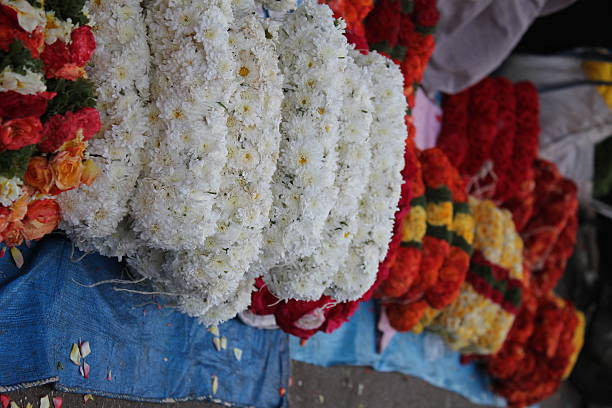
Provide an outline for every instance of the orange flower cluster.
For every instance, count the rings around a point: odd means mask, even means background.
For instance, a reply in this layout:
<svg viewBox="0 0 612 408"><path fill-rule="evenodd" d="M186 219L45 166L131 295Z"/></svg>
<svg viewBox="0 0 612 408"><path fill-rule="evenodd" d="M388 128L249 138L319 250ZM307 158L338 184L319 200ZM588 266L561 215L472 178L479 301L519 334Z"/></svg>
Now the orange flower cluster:
<svg viewBox="0 0 612 408"><path fill-rule="evenodd" d="M524 407L535 403L553 394L558 388L561 381L568 376L572 369L583 343L584 333L584 316L571 304L550 293L540 297L525 293L522 308L502 348L498 353L486 360L487 371L493 377L495 391L506 398L509 405L515 407Z"/></svg>
<svg viewBox="0 0 612 408"><path fill-rule="evenodd" d="M388 279L380 287L377 296L383 299L392 326L400 331L409 331L426 315L429 308L440 309L451 303L458 295L468 269L473 231L465 187L457 171L448 161L445 155L437 147L420 152L419 159L412 183L413 187L413 197L409 212L399 221L402 238L400 247L390 255L390 273Z"/></svg>
<svg viewBox="0 0 612 408"><path fill-rule="evenodd" d="M21 27L23 21L36 21L37 12L44 13L40 4L35 4L33 9L21 9L21 3L0 4L0 55L4 65L11 72L25 75L30 79L14 89L0 92L0 196L4 205L0 207L0 242L12 247L20 245L24 241L39 239L54 230L59 224L60 208L53 196L84 184L91 185L99 172L93 160L85 158L86 143L100 128L99 112L94 107L93 85L86 80L85 68L95 49L95 39L90 27L82 24L71 31L70 39L57 39L52 43L45 43L45 30L67 23L51 15L33 30ZM29 14L22 20L18 16L25 14Z"/></svg>

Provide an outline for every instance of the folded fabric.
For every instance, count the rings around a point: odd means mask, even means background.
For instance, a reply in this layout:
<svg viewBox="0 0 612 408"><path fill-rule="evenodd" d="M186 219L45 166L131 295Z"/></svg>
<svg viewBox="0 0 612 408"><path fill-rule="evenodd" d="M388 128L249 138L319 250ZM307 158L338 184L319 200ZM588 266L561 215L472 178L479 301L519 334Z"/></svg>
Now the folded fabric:
<svg viewBox="0 0 612 408"><path fill-rule="evenodd" d="M279 331L257 330L234 320L219 326L217 330L207 330L195 320L171 308L172 296L163 297L118 291L124 289L146 292L154 290L143 284L127 284L115 281L90 287L97 282L122 278L122 264L113 259L91 253L78 261L83 254L73 248L71 241L54 234L22 250L26 263L18 270L8 253L0 261L0 388L1 392L54 381L57 389L128 399L160 402L197 399L228 403L232 405L267 408L286 406L287 400L278 393L281 387L287 387L289 372L289 355L287 335ZM92 353L80 359L78 367L70 358L73 345L88 341Z"/></svg>

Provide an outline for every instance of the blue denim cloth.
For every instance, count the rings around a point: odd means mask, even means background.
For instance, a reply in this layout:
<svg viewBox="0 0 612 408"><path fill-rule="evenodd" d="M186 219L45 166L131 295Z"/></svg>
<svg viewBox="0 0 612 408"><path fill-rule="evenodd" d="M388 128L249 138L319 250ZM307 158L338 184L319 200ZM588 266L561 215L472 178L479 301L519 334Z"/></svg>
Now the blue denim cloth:
<svg viewBox="0 0 612 408"><path fill-rule="evenodd" d="M382 354L377 353L377 340L375 302L371 301L362 304L352 318L340 328L331 334L318 333L307 341L304 346L299 346L299 339L291 338L290 347L292 359L323 366L342 365L357 365L370 366L379 371L395 371L417 377L437 386L460 394L476 404L506 406L505 401L492 393L488 376L474 364L462 365L459 360L459 354L445 346L439 337L431 333L416 335L412 333L397 333Z"/></svg>
<svg viewBox="0 0 612 408"><path fill-rule="evenodd" d="M219 326L220 335L227 337L227 350L217 351L213 343L213 335L195 320L165 306L171 299L114 291L113 287L150 290L142 285L105 284L91 288L81 286L109 279L121 279L122 263L93 253L77 263L70 259L79 257L83 254L73 249L71 241L54 234L29 248L22 248L26 264L18 271L8 251L0 261L0 389L9 390L44 382L57 381L56 388L81 393L89 393L127 399L158 401L192 399L216 400L240 406L286 407L286 399L279 396L279 388L287 386L289 374L289 352L287 335L279 331L258 330L233 320ZM91 367L89 379L83 378L69 357L72 343L89 340L92 352L85 360ZM212 375L218 376L218 391L212 395ZM241 362L235 358L233 348L242 349ZM112 381L107 380L108 370L112 370Z"/></svg>

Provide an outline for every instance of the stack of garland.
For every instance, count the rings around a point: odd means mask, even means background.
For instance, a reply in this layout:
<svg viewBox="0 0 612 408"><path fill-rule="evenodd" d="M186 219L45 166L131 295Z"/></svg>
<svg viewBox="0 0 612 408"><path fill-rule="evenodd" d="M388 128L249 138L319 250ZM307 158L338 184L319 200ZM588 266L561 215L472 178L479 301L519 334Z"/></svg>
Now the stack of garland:
<svg viewBox="0 0 612 408"><path fill-rule="evenodd" d="M374 2L370 0L353 2L345 0L318 0L322 3L328 4L334 12L334 16L342 18L347 22L346 38L359 50L368 50L368 40L373 36L392 33L391 37L386 37L397 51L394 55L404 62L400 65L404 79L405 93L410 108L414 108L414 95L434 46L432 32L439 16L435 0L403 1L400 9L400 2L377 1L373 12ZM355 312L360 302L369 300L376 289L389 275L391 262L391 254L398 250L404 232L400 231L401 220L405 218L410 209L411 198L420 187L414 182L422 176L415 177L416 172L421 171L414 141L414 127L408 114L405 121L408 128L404 158L405 164L402 174L404 182L396 214L393 234L385 261L380 265L375 283L370 288L359 300L339 303L331 296L325 295L318 299L310 301L293 299L280 303L261 279L257 283L257 291L253 293L250 311L259 315L274 314L277 324L285 331L305 340L318 331L330 332L339 327ZM440 299L445 298L444 304L452 300L453 293L458 293L461 278L461 269L456 273L450 265L442 275L447 282L437 290L447 292L443 295L435 295ZM389 50L385 42L378 41L372 48L388 54ZM370 13L365 22L362 20ZM406 233L411 233L409 227Z"/></svg>
<svg viewBox="0 0 612 408"><path fill-rule="evenodd" d="M18 264L20 258L17 246L23 242L38 239L54 230L58 225L60 218L60 206L56 200L57 195L83 184L91 185L98 174L98 169L87 153L87 142L100 128L100 121L93 95L93 86L86 78L84 69L95 49L95 40L82 9L84 2L65 2L61 1L31 2L23 0L0 0L0 242L9 246Z"/></svg>
<svg viewBox="0 0 612 408"><path fill-rule="evenodd" d="M483 81L455 95L445 96L443 103L444 116L438 146L448 155L450 162L459 169L468 186L468 192L482 198L489 198L512 210L518 231L522 229L532 210L533 202L529 199L534 187L534 175L533 164L538 152L539 118L539 102L536 89L531 83L523 82L513 84L505 78L485 78Z"/></svg>
<svg viewBox="0 0 612 408"><path fill-rule="evenodd" d="M380 287L377 296L383 299L391 325L400 331L412 330L416 325L435 318L435 310L440 310L454 301L458 296L469 265L473 235L473 221L468 204L464 186L455 168L450 164L441 150L434 148L421 152L411 182L413 195L409 211L406 216L398 220L398 227L401 238L400 246L388 255L389 276Z"/></svg>
<svg viewBox="0 0 612 408"><path fill-rule="evenodd" d="M527 280L523 279L522 305L505 342L499 351L499 340L495 346L487 348L487 358L479 347L462 348L463 353L477 353L494 379L496 392L503 395L512 406L525 406L536 402L553 393L563 378L569 374L582 343L583 333L583 317L570 303L559 298L551 292L562 275L575 243L577 224L577 188L573 182L562 177L553 163L537 158L539 126L537 93L533 85L526 82L514 84L503 78L487 78L478 84L458 94L445 97L443 124L438 146L447 153L451 161L458 166L470 192L479 197L489 197L502 207L510 211L516 227L524 242L523 256L524 265L530 276Z"/></svg>
<svg viewBox="0 0 612 408"><path fill-rule="evenodd" d="M499 352L488 358L481 359L492 378L495 392L503 396L511 407L525 407L538 402L556 392L561 381L569 376L582 346L584 338L584 316L569 303L550 292L541 296L534 296L529 290L524 293L523 305L505 342Z"/></svg>

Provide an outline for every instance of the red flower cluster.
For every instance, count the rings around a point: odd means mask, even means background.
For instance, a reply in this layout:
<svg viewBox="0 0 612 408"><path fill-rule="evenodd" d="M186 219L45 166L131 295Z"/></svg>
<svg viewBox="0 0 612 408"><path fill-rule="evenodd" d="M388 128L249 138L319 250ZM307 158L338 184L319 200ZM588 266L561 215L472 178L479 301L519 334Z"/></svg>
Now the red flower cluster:
<svg viewBox="0 0 612 408"><path fill-rule="evenodd" d="M269 291L262 279L258 278L256 282L256 291L252 293L250 311L257 315L274 315L278 326L285 332L300 338L305 341L318 331L331 333L347 321L356 311L361 300L352 302L337 303L330 296L322 296L318 301L306 301L290 300L281 302Z"/></svg>
<svg viewBox="0 0 612 408"><path fill-rule="evenodd" d="M524 254L525 261L532 271L532 287L540 293L545 293L554 288L565 268L567 261L572 253L576 238L577 222L577 209L578 205L576 185L571 181L562 177L553 163L538 158L535 163L535 188L532 195L533 207L532 215L526 225L522 233L525 245Z"/></svg>
<svg viewBox="0 0 612 408"><path fill-rule="evenodd" d="M45 65L45 75L49 78L62 78L73 81L84 76L84 68L93 54L96 45L94 36L89 26L82 26L71 32L71 41L68 45L64 41L59 40L46 47L42 53L41 57Z"/></svg>
<svg viewBox="0 0 612 408"><path fill-rule="evenodd" d="M506 398L509 405L515 407L523 407L534 404L551 395L557 390L561 381L568 375L572 368L583 341L584 329L583 318L570 303L564 301L551 293L538 298L528 293L524 301L524 305L516 319L501 350L493 356L484 360L488 373L494 378L494 388L496 392Z"/></svg>
<svg viewBox="0 0 612 408"><path fill-rule="evenodd" d="M30 71L61 80L45 82L48 88L58 87L60 95L55 92L40 92L33 94L10 91L0 92L0 160L4 177L15 181L22 194L9 207L0 206L0 242L12 247L19 245L25 240L39 239L56 228L60 219L60 208L56 201L48 198L40 199L40 195L55 195L78 186L82 183L91 184L99 172L92 160L84 161L85 142L99 131L101 125L98 111L90 107L92 102L91 94L93 85L81 79L85 77L84 68L95 50L95 40L90 27L83 25L75 29L68 44L59 39L49 46L45 44L44 26L40 26L28 33L19 24L16 7L2 4L0 8L0 48L11 69L17 72Z"/></svg>
<svg viewBox="0 0 612 408"><path fill-rule="evenodd" d="M536 89L531 83L525 82L513 84L505 78L486 78L479 83L458 94L445 97L443 104L444 113L441 133L437 146L446 153L454 165L460 168L462 176L468 181L470 193L480 198L490 198L511 210L519 232L530 217L533 203L530 197L534 187L534 172L533 165L538 153L539 117L539 103Z"/></svg>

